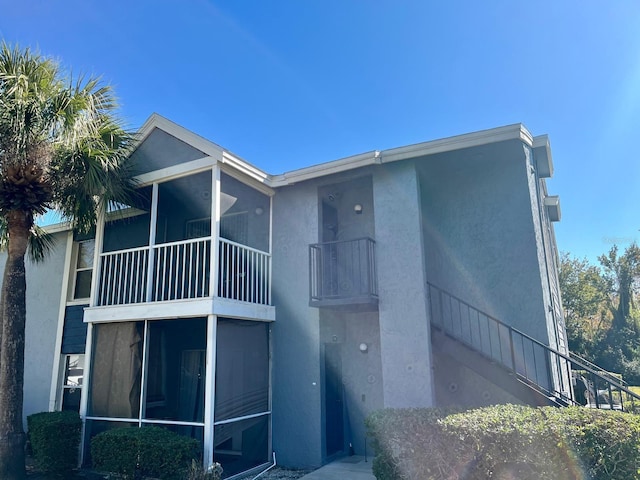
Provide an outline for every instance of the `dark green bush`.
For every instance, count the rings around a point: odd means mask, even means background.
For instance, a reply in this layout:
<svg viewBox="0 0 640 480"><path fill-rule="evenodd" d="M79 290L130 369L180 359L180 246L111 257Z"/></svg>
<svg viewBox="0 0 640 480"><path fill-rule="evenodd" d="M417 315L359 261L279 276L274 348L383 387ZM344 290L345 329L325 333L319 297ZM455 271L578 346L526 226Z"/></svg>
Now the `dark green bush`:
<svg viewBox="0 0 640 480"><path fill-rule="evenodd" d="M76 412L43 412L30 415L27 419L29 439L33 456L38 469L45 472L63 473L72 470L77 466L82 422Z"/></svg>
<svg viewBox="0 0 640 480"><path fill-rule="evenodd" d="M446 480L461 478L468 480L506 479L533 480L545 479L554 480L640 480L640 416L620 412L580 408L537 408L509 405L501 405L446 416L446 411L430 409L386 410L375 413L366 420L377 449L373 467L377 480L405 479Z"/></svg>
<svg viewBox="0 0 640 480"><path fill-rule="evenodd" d="M91 442L91 452L93 468L99 471L111 472L122 475L126 478L133 478L137 469L140 475L164 479L177 479L183 476L191 464L192 459L200 457L198 440L180 435L159 427L150 426L141 428L119 428L103 432L95 436Z"/></svg>

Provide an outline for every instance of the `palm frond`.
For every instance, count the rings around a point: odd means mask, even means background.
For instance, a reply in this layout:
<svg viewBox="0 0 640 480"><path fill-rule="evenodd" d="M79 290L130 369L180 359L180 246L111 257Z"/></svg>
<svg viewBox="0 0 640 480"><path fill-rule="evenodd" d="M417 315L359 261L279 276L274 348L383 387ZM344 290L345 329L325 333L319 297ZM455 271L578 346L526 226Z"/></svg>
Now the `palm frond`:
<svg viewBox="0 0 640 480"><path fill-rule="evenodd" d="M132 204L135 193L134 174L127 152L135 138L109 116L101 116L98 128L98 135L85 137L74 144L59 149L52 165L52 179L55 183L53 202L65 217L71 219L74 227L81 231L86 231L94 225L96 212L99 206L107 207L110 202Z"/></svg>
<svg viewBox="0 0 640 480"><path fill-rule="evenodd" d="M42 228L34 224L30 231L28 250L29 259L35 263L43 262L48 253L52 250L55 245L55 238L49 233ZM0 251L4 252L7 250L9 238L6 220L0 216Z"/></svg>
<svg viewBox="0 0 640 480"><path fill-rule="evenodd" d="M133 174L128 155L134 137L113 117L117 103L110 87L97 78L80 76L75 78L61 71L56 62L28 49L23 49L0 42L0 216L11 210L21 209L37 215L49 208L55 208L79 230L88 231L95 223L97 207L111 202L128 203L134 189ZM25 187L25 177L29 184Z"/></svg>
<svg viewBox="0 0 640 480"><path fill-rule="evenodd" d="M48 253L52 250L55 245L55 240L53 236L37 225L34 225L31 229L31 234L29 238L29 244L28 249L29 257L34 263L38 263L44 261Z"/></svg>

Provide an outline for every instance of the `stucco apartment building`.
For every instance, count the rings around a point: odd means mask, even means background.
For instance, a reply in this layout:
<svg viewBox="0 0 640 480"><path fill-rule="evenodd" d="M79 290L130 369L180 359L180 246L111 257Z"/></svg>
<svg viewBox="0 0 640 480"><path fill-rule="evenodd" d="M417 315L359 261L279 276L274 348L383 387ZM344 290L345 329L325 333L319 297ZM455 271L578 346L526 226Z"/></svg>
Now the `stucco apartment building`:
<svg viewBox="0 0 640 480"><path fill-rule="evenodd" d="M25 416L41 410L77 409L83 417L85 446L91 437L107 428L158 425L201 440L205 465L218 460L230 476L270 462L275 450L279 464L303 467L318 466L348 452L363 453L367 445L363 419L375 409L453 404L482 405L500 402L534 403L569 390L566 372L514 341L511 327L557 352L567 352L558 288L556 248L552 223L560 218L558 199L547 194L545 181L553 172L548 137L534 137L519 124L393 149L366 153L278 175L270 175L215 144L154 113L141 129L139 144L133 153L141 189L136 204L103 214L93 236L77 236L63 224L48 227L57 244L46 263L27 266L28 314L25 380ZM494 371L495 356L507 355L540 389L522 388L523 383Z"/></svg>

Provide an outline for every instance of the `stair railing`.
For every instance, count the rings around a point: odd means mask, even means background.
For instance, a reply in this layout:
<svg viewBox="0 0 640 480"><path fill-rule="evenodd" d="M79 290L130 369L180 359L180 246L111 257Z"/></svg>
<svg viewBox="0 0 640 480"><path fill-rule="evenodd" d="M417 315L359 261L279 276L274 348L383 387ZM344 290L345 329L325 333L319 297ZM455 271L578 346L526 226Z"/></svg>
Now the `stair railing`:
<svg viewBox="0 0 640 480"><path fill-rule="evenodd" d="M463 344L514 374L520 381L548 397L554 403L562 405L581 405L592 408L632 411L640 410L640 396L631 391L620 379L574 354L560 352L501 321L479 310L468 303L430 283L427 283L431 312L431 326Z"/></svg>

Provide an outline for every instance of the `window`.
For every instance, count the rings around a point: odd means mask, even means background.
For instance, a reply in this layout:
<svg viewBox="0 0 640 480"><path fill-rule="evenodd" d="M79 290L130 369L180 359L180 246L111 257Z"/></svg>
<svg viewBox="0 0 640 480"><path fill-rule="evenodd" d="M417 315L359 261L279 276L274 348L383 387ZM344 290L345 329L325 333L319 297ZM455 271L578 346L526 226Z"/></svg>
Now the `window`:
<svg viewBox="0 0 640 480"><path fill-rule="evenodd" d="M69 354L64 356L64 371L60 406L61 410L79 411L81 395L81 391L83 384L84 354Z"/></svg>
<svg viewBox="0 0 640 480"><path fill-rule="evenodd" d="M95 248L95 241L92 239L77 243L77 253L74 266L73 289L73 300L84 299L89 299L91 292L91 287L93 264Z"/></svg>

